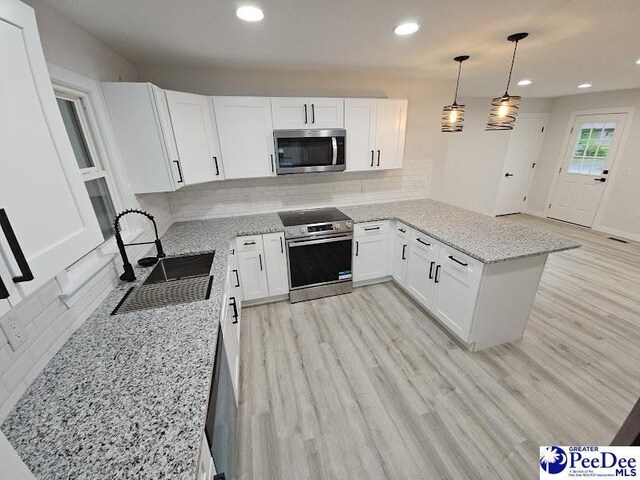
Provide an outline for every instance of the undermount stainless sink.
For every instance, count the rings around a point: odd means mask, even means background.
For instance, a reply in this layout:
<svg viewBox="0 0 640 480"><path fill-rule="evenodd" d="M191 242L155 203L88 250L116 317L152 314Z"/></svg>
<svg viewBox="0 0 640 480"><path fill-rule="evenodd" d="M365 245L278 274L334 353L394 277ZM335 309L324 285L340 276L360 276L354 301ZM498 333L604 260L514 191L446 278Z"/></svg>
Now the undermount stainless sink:
<svg viewBox="0 0 640 480"><path fill-rule="evenodd" d="M204 300L209 298L213 277L209 275L215 252L189 256L163 258L157 263L143 284L130 289L112 313L112 315L172 305Z"/></svg>

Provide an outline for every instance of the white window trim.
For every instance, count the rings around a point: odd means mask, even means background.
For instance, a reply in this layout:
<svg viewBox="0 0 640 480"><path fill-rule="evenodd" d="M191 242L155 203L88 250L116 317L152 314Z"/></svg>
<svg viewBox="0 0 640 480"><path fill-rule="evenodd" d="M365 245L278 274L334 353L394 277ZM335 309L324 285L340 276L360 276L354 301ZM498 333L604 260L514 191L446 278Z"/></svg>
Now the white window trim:
<svg viewBox="0 0 640 480"><path fill-rule="evenodd" d="M101 88L99 82L58 66L48 63L47 66L53 87L56 91L69 92L74 96L80 94L83 98L84 113L88 121L95 128L87 128L93 137L89 141L97 152L94 161L101 163L101 168L107 172L106 176L109 189L116 212L122 211L129 202L125 202L126 198L133 199L134 197L125 175L118 162L120 157ZM116 256L119 254L113 237L107 240L56 277L62 289L61 297L69 306L76 302L77 293L98 273L112 263L117 266ZM121 232L125 242L131 242L138 238L144 231L138 219L123 219Z"/></svg>

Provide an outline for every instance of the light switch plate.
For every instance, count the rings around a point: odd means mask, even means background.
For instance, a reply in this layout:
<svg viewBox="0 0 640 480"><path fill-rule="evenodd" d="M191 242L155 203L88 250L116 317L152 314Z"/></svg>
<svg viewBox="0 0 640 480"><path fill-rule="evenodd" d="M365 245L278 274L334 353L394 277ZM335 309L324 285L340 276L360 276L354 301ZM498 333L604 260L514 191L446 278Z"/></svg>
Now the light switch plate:
<svg viewBox="0 0 640 480"><path fill-rule="evenodd" d="M11 312L0 321L0 326L6 337L11 348L15 351L26 341L26 333L15 313Z"/></svg>

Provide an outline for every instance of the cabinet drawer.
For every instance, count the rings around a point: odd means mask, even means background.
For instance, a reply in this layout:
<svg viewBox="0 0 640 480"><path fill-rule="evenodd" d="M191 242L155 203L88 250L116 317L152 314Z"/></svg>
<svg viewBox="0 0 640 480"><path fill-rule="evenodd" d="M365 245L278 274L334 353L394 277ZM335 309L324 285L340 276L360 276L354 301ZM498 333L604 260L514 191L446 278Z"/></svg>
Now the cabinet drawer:
<svg viewBox="0 0 640 480"><path fill-rule="evenodd" d="M389 221L384 220L386 221L372 222L356 224L354 228L354 233L355 237L381 234L388 233L390 229Z"/></svg>
<svg viewBox="0 0 640 480"><path fill-rule="evenodd" d="M424 251L430 253L435 256L438 256L441 245L438 241L429 236L418 231L411 229L411 242L412 248L416 248Z"/></svg>
<svg viewBox="0 0 640 480"><path fill-rule="evenodd" d="M482 273L483 263L447 245L442 245L440 252L440 259L442 263L451 266L451 267L464 272L472 278L478 281L480 280Z"/></svg>
<svg viewBox="0 0 640 480"><path fill-rule="evenodd" d="M408 226L400 222L395 222L395 234L403 238L409 238L411 230Z"/></svg>
<svg viewBox="0 0 640 480"><path fill-rule="evenodd" d="M236 242L238 252L245 252L249 251L262 250L263 246L262 235L253 235L249 236L237 237Z"/></svg>

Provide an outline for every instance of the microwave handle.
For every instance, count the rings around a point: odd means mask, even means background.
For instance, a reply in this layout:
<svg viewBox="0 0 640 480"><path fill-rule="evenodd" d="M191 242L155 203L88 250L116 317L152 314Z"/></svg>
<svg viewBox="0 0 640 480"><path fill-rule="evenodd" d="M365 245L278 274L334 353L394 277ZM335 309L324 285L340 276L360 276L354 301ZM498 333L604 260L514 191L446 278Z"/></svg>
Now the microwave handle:
<svg viewBox="0 0 640 480"><path fill-rule="evenodd" d="M331 137L332 143L332 165L336 165L337 163L337 141L336 137Z"/></svg>

